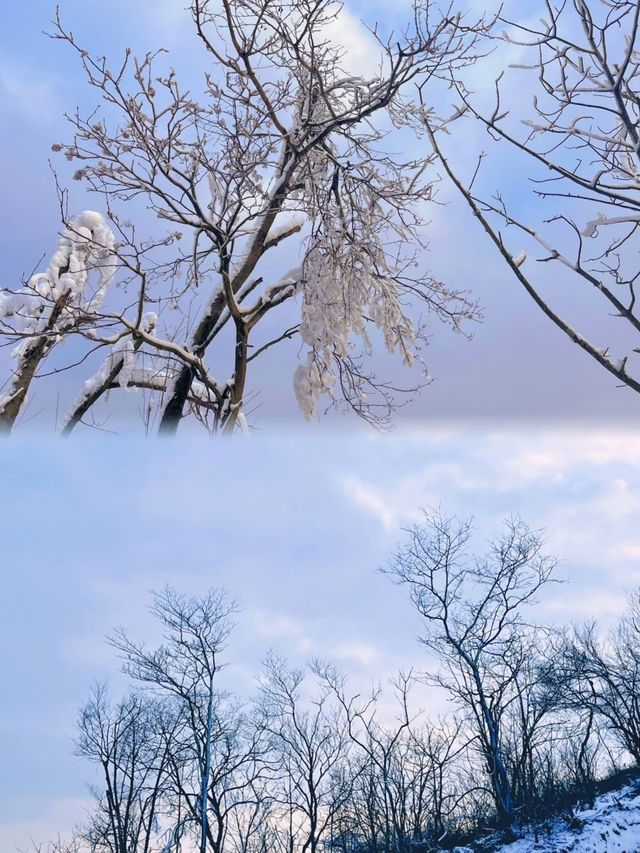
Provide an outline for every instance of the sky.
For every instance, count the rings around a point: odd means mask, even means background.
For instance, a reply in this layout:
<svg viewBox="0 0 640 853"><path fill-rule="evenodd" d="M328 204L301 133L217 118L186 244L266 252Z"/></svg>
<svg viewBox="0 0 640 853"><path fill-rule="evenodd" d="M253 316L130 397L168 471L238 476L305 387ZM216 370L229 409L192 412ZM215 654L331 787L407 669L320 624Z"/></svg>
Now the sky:
<svg viewBox="0 0 640 853"><path fill-rule="evenodd" d="M82 817L92 770L72 754L76 712L95 680L109 679L117 692L125 687L117 661L103 638L119 625L137 638L153 642L158 630L146 610L150 591L169 583L188 595L223 586L241 607L227 656L226 685L249 698L269 648L298 665L317 655L335 661L347 674L355 692L387 680L401 668L424 669L428 662L417 640L422 628L403 591L379 573L423 507L440 506L446 512L476 519L475 549L480 552L508 514L519 513L532 528L544 530L547 552L559 557L558 584L542 596L535 612L535 620L560 625L595 617L605 629L624 608L626 591L640 584L640 441L635 430L566 427L490 430L452 424L383 437L367 432L303 437L297 432L218 444L196 439L184 444L96 439L67 444L23 439L0 449L3 477L0 499L3 581L0 602L0 755L0 849L7 851L69 831ZM428 691L417 698L432 713L443 709L442 698Z"/></svg>
<svg viewBox="0 0 640 853"><path fill-rule="evenodd" d="M560 557L559 576L565 581L540 599L536 616L557 625L592 617L608 627L624 608L626 591L640 583L640 475L639 402L554 329L500 265L473 219L444 185L441 206L434 211L429 264L452 286L471 289L484 306L484 319L469 342L435 326L426 359L435 380L416 402L398 414L398 430L384 437L345 417L304 425L290 386L297 349L276 352L255 377L257 430L249 439L215 444L189 432L176 444L137 439L132 406L124 407L119 420L125 439L92 434L61 445L38 429L53 426L55 401L38 391L34 411L48 403L48 412L0 447L0 576L0 851L11 851L71 830L86 806L91 769L73 755L74 724L79 707L95 679L109 679L118 691L126 686L104 636L120 624L137 637L154 640L156 628L147 611L151 590L167 583L190 595L223 585L241 606L224 676L233 689L249 697L269 648L300 664L317 654L334 659L359 689L402 668L425 666L424 652L417 641L422 626L403 593L378 572L425 506L476 518L478 549L511 512L544 531L549 552ZM0 34L0 246L3 260L0 285L13 285L53 248L59 224L54 182L48 165L51 144L69 137L61 114L95 103L65 47L43 35L55 10L54 0L31 0L28 7L8 4ZM200 66L181 0L110 0L109 4L62 0L61 12L74 33L93 48L113 56L130 44L139 51L166 45L183 75L196 77ZM406 12L406 0L349 0L337 34L349 45L348 61L360 68L372 62L370 42L359 16L394 27ZM450 154L465 167L480 142L476 137L451 140ZM604 334L590 301L579 301L578 320ZM509 178L510 159L488 164L487 185ZM62 396L74 397L83 374L63 377ZM531 2L507 0L506 8L515 14L531 14ZM95 205L72 183L72 208ZM420 696L431 712L441 708L441 697ZM487 3L474 0L467 4L480 11Z"/></svg>
<svg viewBox="0 0 640 853"><path fill-rule="evenodd" d="M431 211L430 248L424 264L451 287L470 291L483 307L483 322L468 326L470 341L434 322L424 360L434 381L397 416L404 421L474 418L522 421L544 418L635 421L640 413L639 396L624 388L551 324L509 273L476 221L445 181L439 188L440 205ZM46 36L55 8L54 0L31 2L28 16L16 5L5 11L0 39L0 123L10 131L0 135L0 158L3 191L0 198L2 267L0 286L14 286L53 250L59 226L57 201L49 161L53 161L63 183L70 187L71 211L100 204L70 178L75 166L52 154L51 144L71 138L62 113L92 110L98 97L84 81L75 56L65 45ZM139 52L164 46L182 78L196 90L208 61L195 42L182 0L131 3L119 0L101 4L62 0L61 18L83 45L115 58L129 45ZM272 349L250 375L248 393L257 408L251 422L260 429L280 428L281 422L303 424L291 386L293 373L301 353L297 342ZM362 21L389 29L400 26L408 13L407 1L391 4L349 0L334 33L348 48L345 63L357 72L374 66L376 51ZM37 386L25 416L24 428L52 429L78 394L82 383L98 368L101 356ZM597 345L614 344L621 330L587 293L576 291L554 275L553 280L542 283L551 291L554 304L570 308L570 318L578 328L592 334ZM514 180L523 164L501 146L487 162L482 178L488 193L500 187L528 214L533 203L528 180ZM466 176L473 168L473 155L488 146L476 123L467 123L445 145L455 165ZM520 58L512 48L506 55L495 53L471 73L471 82L480 89L506 63ZM131 395L116 394L109 404L123 413L115 425L122 430L140 429L140 417ZM397 360L379 354L374 363L378 375L414 385L416 376L401 372ZM521 103L527 78L513 68L507 76L505 97ZM533 14L530 2L508 0L504 12L522 21ZM471 16L489 8L486 3L468 0ZM0 374L7 375L8 350L0 351ZM336 419L338 423L353 427L353 417ZM291 260L282 255L282 265L289 269Z"/></svg>

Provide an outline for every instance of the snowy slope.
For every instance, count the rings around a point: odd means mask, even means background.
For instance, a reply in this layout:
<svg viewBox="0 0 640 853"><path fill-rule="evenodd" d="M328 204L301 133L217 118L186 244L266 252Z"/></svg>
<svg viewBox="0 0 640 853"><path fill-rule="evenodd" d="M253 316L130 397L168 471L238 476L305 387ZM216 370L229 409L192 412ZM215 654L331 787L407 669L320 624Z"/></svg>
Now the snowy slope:
<svg viewBox="0 0 640 853"><path fill-rule="evenodd" d="M538 853L544 851L564 853L640 853L640 782L635 782L622 788L599 796L595 801L594 808L575 809L575 819L571 828L566 822L558 821L552 826L549 833L539 831L537 843L532 835L499 848L499 853ZM466 848L457 848L462 852Z"/></svg>

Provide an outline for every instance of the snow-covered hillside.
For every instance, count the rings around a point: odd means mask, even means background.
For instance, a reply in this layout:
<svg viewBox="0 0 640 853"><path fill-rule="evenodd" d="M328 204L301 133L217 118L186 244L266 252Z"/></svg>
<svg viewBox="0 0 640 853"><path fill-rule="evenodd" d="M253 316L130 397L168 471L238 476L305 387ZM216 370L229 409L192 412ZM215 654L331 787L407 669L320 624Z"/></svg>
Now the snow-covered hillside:
<svg viewBox="0 0 640 853"><path fill-rule="evenodd" d="M597 797L593 808L579 808L574 811L574 818L570 823L558 820L539 832L537 842L532 832L524 838L497 848L496 853L539 853L543 851L562 853L635 853L640 850L640 780L613 791ZM457 853L474 853L473 848L457 848Z"/></svg>

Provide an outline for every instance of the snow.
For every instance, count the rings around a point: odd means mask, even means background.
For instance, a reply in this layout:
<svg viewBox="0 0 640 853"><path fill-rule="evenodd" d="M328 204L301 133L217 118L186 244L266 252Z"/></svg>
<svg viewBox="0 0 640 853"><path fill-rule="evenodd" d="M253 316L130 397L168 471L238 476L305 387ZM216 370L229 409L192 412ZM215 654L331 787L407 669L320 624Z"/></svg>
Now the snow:
<svg viewBox="0 0 640 853"><path fill-rule="evenodd" d="M265 243L270 243L278 241L284 237L299 232L306 222L306 216L301 213L288 215L279 215L269 231L266 238Z"/></svg>
<svg viewBox="0 0 640 853"><path fill-rule="evenodd" d="M319 365L315 360L313 352L309 351L305 362L298 365L293 375L293 386L295 395L301 410L307 420L311 420L317 416L315 400L324 393L330 394L336 379L329 366Z"/></svg>
<svg viewBox="0 0 640 853"><path fill-rule="evenodd" d="M499 853L540 853L540 851L571 853L613 853L617 851L629 853L640 850L640 783L635 782L615 791L604 794L596 798L593 808L583 808L574 810L574 821L577 828L573 828L563 821L558 820L552 825L549 835L540 831L538 841L531 835L499 848Z"/></svg>
<svg viewBox="0 0 640 853"><path fill-rule="evenodd" d="M129 391L133 376L135 365L135 348L132 335L126 335L115 343L97 371L92 377L85 381L81 392L70 409L63 423L63 427L67 425L79 408L90 398L106 384L112 371L119 365L118 371L113 380L113 384ZM148 312L143 315L140 326L143 332L152 332L157 324L157 315L153 312Z"/></svg>
<svg viewBox="0 0 640 853"><path fill-rule="evenodd" d="M103 302L107 288L116 271L116 243L114 235L101 214L88 210L82 213L61 232L57 246L46 271L34 274L25 286L15 291L0 289L0 331L20 341L11 354L18 362L8 394L0 398L0 416L4 415L9 404L21 398L25 400L31 377L22 371L29 357L38 352L33 342L43 346L39 359L71 328L78 322L78 315L95 311ZM35 365L31 363L31 376ZM95 277L96 283L90 286Z"/></svg>
<svg viewBox="0 0 640 853"><path fill-rule="evenodd" d="M582 235L587 238L591 238L598 235L598 228L601 226L606 226L622 224L639 224L640 218L636 215L628 214L623 216L613 217L607 216L601 211L596 218L589 221L582 232Z"/></svg>
<svg viewBox="0 0 640 853"><path fill-rule="evenodd" d="M66 305L60 314L56 327L62 330L68 321L71 309L81 307L88 311L95 310L103 301L107 287L115 271L115 237L100 213L85 210L61 232L57 248L51 259L46 272L38 273L32 276L26 286L16 291L0 290L0 324L8 326L16 334L27 336L12 353L19 358L31 337L47 329L51 313L58 299L66 294L68 298ZM89 282L92 271L98 272L98 285L93 293L89 293Z"/></svg>
<svg viewBox="0 0 640 853"><path fill-rule="evenodd" d="M324 394L330 395L337 380L333 358L348 359L352 349L352 338L359 338L367 348L370 344L366 324L367 316L383 334L388 352L400 350L405 362L410 365L412 358L411 346L416 342L411 320L403 313L399 290L394 280L397 271L373 238L358 244L348 241L343 233L337 229L332 233L326 233L320 236L308 251L303 264L303 279L299 288L302 294L300 336L307 349L307 358L294 373L294 392L305 418L309 420L317 417L316 400Z"/></svg>
<svg viewBox="0 0 640 853"><path fill-rule="evenodd" d="M606 216L602 213L599 213L595 219L589 221L586 226L582 232L582 236L589 238L595 236L597 232L598 226L606 224L607 220Z"/></svg>
<svg viewBox="0 0 640 853"><path fill-rule="evenodd" d="M243 413L239 413L237 418L237 422L240 430L243 435L247 437L250 433L246 417Z"/></svg>

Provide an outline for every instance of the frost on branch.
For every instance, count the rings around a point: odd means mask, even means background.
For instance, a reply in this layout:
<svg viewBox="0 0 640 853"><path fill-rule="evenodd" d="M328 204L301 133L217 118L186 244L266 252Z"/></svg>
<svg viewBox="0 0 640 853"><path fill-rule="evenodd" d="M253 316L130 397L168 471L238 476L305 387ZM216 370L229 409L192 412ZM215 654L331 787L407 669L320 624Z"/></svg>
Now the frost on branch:
<svg viewBox="0 0 640 853"><path fill-rule="evenodd" d="M66 419L62 430L63 434L70 431L69 426L74 424L94 401L106 388L107 392L111 387L117 387L128 390L135 370L135 359L137 348L133 335L126 335L114 344L98 370L90 379L86 380L81 393L74 403ZM152 332L157 324L157 315L151 311L142 316L140 327L141 332Z"/></svg>
<svg viewBox="0 0 640 853"><path fill-rule="evenodd" d="M495 80L491 108L458 84L456 88L460 105L452 118L465 116L484 125L491 139L508 145L526 158L511 169L514 178L523 173L535 188L533 205L514 204L499 188L482 190L482 163L489 154L478 152L478 166L471 179L464 178L445 150L442 129L425 113L425 124L441 163L518 281L551 322L622 385L640 394L638 283L640 275L637 246L640 233L640 100L640 3L623 0L577 0L572 3L547 3L544 16L537 22L508 21L510 32L503 34L505 55L515 49L523 58ZM577 323L583 324L582 292L589 301L590 323L596 322L587 336ZM509 248L509 233L525 241L525 251L516 257ZM494 149L504 171L504 144ZM530 105L520 94L529 86L533 87ZM568 299L558 300L559 291L573 294ZM530 172L522 171L520 163L528 161ZM509 193L519 194L510 180ZM523 264L527 256L538 263Z"/></svg>
<svg viewBox="0 0 640 853"><path fill-rule="evenodd" d="M194 59L199 49L205 66L200 85L184 89L162 51L136 58L129 50L116 65L85 50L57 20L56 36L76 52L89 83L104 102L95 112L70 117L74 138L54 149L62 150L87 188L107 198L118 237L119 286L107 311L94 312L90 344L117 349L80 394L64 430L83 421L83 414L114 387L137 388L149 401L139 411L164 434L174 434L183 418L196 417L210 432L233 432L246 422L246 401L261 389L254 388L256 358L268 360L275 346L301 335L305 362L295 373L295 392L307 417L312 417L322 393L374 424L388 424L402 391L413 392L425 382L423 373L404 390L377 378L369 360L378 338L410 364L433 315L456 329L477 312L464 295L433 281L425 271L426 223L421 218L433 197L429 156L406 157L397 133L423 129L416 121L415 86L425 87L473 61L476 28L452 12L420 0L401 33L370 32L380 61L369 77L351 75L343 66L344 48L329 37L343 12L335 0L268 2L261 0L192 0L190 7L194 28ZM141 223L130 223L119 206L139 198L160 222L158 235L140 238ZM140 324L149 308L159 315L159 328L149 334ZM292 311L297 296L301 312Z"/></svg>
<svg viewBox="0 0 640 853"><path fill-rule="evenodd" d="M306 218L304 214L296 214L286 217L280 217L280 221L276 221L267 234L265 242L266 245L274 245L287 237L300 231L305 224Z"/></svg>
<svg viewBox="0 0 640 853"><path fill-rule="evenodd" d="M294 388L298 402L306 418L316 417L316 400L324 394L331 395L336 380L335 362L349 360L354 338L360 338L366 346L370 346L365 317L382 333L389 352L401 351L405 363L412 364L412 346L416 343L412 322L403 312L397 287L393 280L393 272L383 251L377 246L347 241L339 230L334 235L321 237L312 247L305 260L303 281L301 285L302 301L300 335L308 349L306 362L297 367L294 377Z"/></svg>

